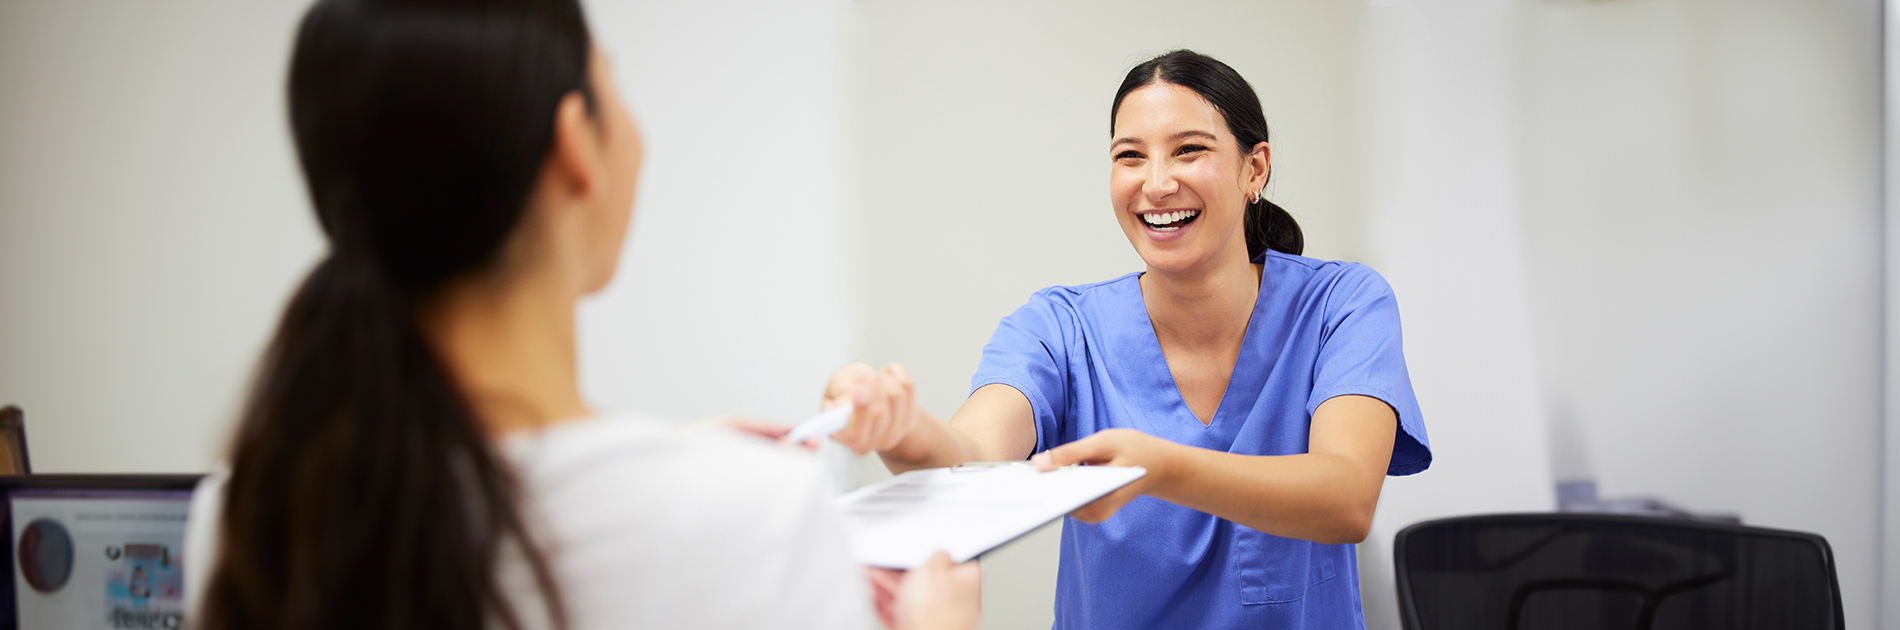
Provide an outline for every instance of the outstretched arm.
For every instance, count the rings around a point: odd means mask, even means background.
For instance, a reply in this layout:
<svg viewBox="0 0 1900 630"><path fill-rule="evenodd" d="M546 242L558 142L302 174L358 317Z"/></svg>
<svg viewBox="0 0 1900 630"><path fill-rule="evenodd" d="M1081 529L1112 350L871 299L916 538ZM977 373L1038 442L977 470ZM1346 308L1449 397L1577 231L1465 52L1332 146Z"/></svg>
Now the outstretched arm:
<svg viewBox="0 0 1900 630"><path fill-rule="evenodd" d="M1036 442L1033 414L1028 398L1014 388L999 384L986 385L972 394L947 423L922 408L915 402L914 385L902 366L894 363L878 371L863 363L854 363L836 372L827 387L824 408L851 403L855 407L849 426L832 436L859 454L875 451L894 474L922 468L943 467L969 461L1025 460L1032 452Z"/></svg>
<svg viewBox="0 0 1900 630"><path fill-rule="evenodd" d="M1312 417L1308 453L1282 456L1241 455L1187 446L1126 429L1107 430L1038 455L1034 460L1044 468L1080 463L1145 467L1150 472L1142 479L1076 511L1073 515L1089 523L1105 520L1142 493L1208 513L1269 534L1329 544L1362 542L1368 533L1391 456L1398 417L1385 402L1365 396L1341 396L1322 402Z"/></svg>

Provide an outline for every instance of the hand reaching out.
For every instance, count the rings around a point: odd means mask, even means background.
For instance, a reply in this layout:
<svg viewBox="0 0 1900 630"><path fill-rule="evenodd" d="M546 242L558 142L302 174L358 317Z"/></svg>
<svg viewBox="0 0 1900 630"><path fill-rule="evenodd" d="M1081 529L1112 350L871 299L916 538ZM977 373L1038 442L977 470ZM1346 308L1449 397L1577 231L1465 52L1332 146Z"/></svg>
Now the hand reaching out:
<svg viewBox="0 0 1900 630"><path fill-rule="evenodd" d="M1076 464L1143 467L1148 471L1143 477L1072 512L1071 516L1088 523L1098 523L1106 520L1129 502L1173 478L1173 458L1182 447L1178 444L1130 429L1108 429L1035 455L1030 460L1042 470L1049 471L1058 467Z"/></svg>
<svg viewBox="0 0 1900 630"><path fill-rule="evenodd" d="M900 364L890 364L879 370L863 363L852 363L834 373L825 390L823 408L827 409L846 404L854 406L850 425L831 436L860 455L876 450L886 450L894 447L913 430L923 416L915 400L915 386L908 373Z"/></svg>

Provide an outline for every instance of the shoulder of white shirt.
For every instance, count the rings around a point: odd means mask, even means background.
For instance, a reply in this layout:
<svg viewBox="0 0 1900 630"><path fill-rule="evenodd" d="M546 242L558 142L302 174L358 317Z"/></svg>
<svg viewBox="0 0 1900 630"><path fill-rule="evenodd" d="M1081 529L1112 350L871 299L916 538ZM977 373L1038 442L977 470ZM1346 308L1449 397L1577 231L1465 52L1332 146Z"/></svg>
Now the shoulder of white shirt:
<svg viewBox="0 0 1900 630"><path fill-rule="evenodd" d="M776 472L778 477L791 472L821 472L815 458L792 447L776 444L766 439L721 426L702 423L681 424L639 414L621 413L564 423L545 429L508 437L496 449L514 465L523 477L551 480L599 467L713 466L732 472Z"/></svg>

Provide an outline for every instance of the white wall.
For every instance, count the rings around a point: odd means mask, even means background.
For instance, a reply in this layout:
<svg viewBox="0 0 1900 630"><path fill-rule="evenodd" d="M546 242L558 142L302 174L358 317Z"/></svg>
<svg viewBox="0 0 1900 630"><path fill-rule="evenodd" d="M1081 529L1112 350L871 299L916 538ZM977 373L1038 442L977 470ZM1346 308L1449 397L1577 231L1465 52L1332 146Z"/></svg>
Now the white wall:
<svg viewBox="0 0 1900 630"><path fill-rule="evenodd" d="M1900 195L1895 195L1895 186L1900 184L1900 160L1894 159L1900 149L1900 43L1893 35L1900 32L1900 0L1882 0L1883 73L1882 114L1883 133L1882 160L1884 326L1882 455L1880 552L1879 589L1876 593L1882 627L1900 629L1900 456L1900 392L1900 249L1894 244L1900 244Z"/></svg>
<svg viewBox="0 0 1900 630"><path fill-rule="evenodd" d="M283 76L298 8L293 3L112 1L0 2L0 400L26 410L32 463L41 472L202 471L217 457L247 376L294 284L321 253L321 239L307 208L284 121Z"/></svg>
<svg viewBox="0 0 1900 630"><path fill-rule="evenodd" d="M1553 472L1561 478L1596 478L1604 495L1659 497L1698 511L1738 513L1749 524L1821 533L1834 547L1849 627L1876 626L1880 458L1881 350L1878 2L1647 0L1642 2L1525 4L1517 49L1524 185L1523 222L1538 363L1552 429Z"/></svg>
<svg viewBox="0 0 1900 630"><path fill-rule="evenodd" d="M1654 496L1697 511L1737 513L1750 524L1818 532L1834 545L1849 626L1875 624L1879 538L1880 286L1877 33L1872 2L1513 2L1442 0L1392 4L1375 9L1368 112L1376 251L1407 309L1408 353L1440 460L1417 479L1392 480L1370 548L1421 517L1538 506L1523 482L1593 478L1607 496ZM1373 626L1396 627L1385 586L1367 583L1367 610Z"/></svg>
<svg viewBox="0 0 1900 630"><path fill-rule="evenodd" d="M283 109L284 70L302 3L64 1L0 2L0 357L0 401L25 408L37 471L204 471L221 452L247 376L289 292L324 251L295 166ZM725 412L794 420L815 410L823 379L848 356L851 309L842 220L846 210L842 31L850 26L841 0L799 2L589 3L597 40L615 59L617 78L646 134L647 155L632 234L617 282L582 308L583 388L601 408L643 410L682 420Z"/></svg>
<svg viewBox="0 0 1900 630"><path fill-rule="evenodd" d="M794 422L817 411L825 379L851 356L854 308L845 221L853 201L845 130L851 17L845 0L658 2L600 1L587 3L598 42L614 57L621 84L646 135L647 156L632 231L616 283L583 307L581 368L587 394L604 408L643 410L682 420L733 412Z"/></svg>
<svg viewBox="0 0 1900 630"><path fill-rule="evenodd" d="M1516 148L1518 115L1512 95L1516 8L1512 0L1431 0L1370 8L1362 111L1366 134L1364 163L1374 264L1391 281L1402 311L1407 362L1435 454L1432 468L1418 475L1387 479L1369 539L1360 546L1361 592L1369 629L1399 628L1390 544L1399 530L1409 524L1438 517L1479 513L1542 511L1554 508L1539 384L1536 372L1519 209L1523 172Z"/></svg>

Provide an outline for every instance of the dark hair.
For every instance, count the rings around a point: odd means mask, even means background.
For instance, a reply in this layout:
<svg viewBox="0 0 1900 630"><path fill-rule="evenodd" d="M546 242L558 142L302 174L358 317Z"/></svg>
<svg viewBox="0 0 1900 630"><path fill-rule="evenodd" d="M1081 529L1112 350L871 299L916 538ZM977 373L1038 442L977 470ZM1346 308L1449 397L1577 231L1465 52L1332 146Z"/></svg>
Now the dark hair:
<svg viewBox="0 0 1900 630"><path fill-rule="evenodd" d="M1157 83L1177 85L1194 91L1218 111L1226 122L1243 155L1259 142L1268 142L1269 132L1259 99L1250 85L1238 72L1219 60L1188 50L1175 50L1143 62L1129 71L1116 94L1111 111L1111 132L1121 104L1127 95L1137 89ZM1303 252L1303 234L1296 221L1287 211L1263 197L1258 201L1248 204L1245 226L1249 258L1256 258L1268 249L1296 255Z"/></svg>
<svg viewBox="0 0 1900 630"><path fill-rule="evenodd" d="M329 251L292 297L263 359L234 440L218 557L202 610L201 626L214 629L444 628L449 629L520 628L526 623L496 581L497 562L512 544L525 556L553 624L565 627L566 615L547 560L528 533L515 473L492 447L466 396L418 328L416 307L453 278L489 265L519 221L553 140L556 111L565 96L578 92L593 106L587 71L592 44L576 0L322 0L309 9L300 26L289 70L289 114L301 164Z"/></svg>

